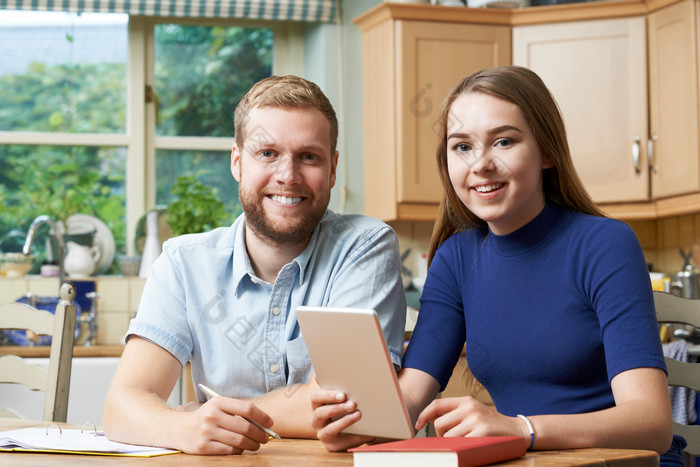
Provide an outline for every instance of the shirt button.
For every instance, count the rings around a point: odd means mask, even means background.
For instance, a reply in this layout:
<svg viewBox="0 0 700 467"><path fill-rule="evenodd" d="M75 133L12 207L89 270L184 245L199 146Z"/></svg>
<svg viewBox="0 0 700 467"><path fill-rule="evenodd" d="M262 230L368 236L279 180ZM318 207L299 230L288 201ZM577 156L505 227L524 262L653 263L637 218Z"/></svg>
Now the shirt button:
<svg viewBox="0 0 700 467"><path fill-rule="evenodd" d="M275 315L279 315L280 313L280 309L279 307L275 307L272 309L272 313Z"/></svg>
<svg viewBox="0 0 700 467"><path fill-rule="evenodd" d="M278 366L276 364L272 364L269 366L269 370L273 373L276 373L278 370Z"/></svg>
<svg viewBox="0 0 700 467"><path fill-rule="evenodd" d="M257 284L258 282L256 278L251 277L250 279L253 284Z"/></svg>

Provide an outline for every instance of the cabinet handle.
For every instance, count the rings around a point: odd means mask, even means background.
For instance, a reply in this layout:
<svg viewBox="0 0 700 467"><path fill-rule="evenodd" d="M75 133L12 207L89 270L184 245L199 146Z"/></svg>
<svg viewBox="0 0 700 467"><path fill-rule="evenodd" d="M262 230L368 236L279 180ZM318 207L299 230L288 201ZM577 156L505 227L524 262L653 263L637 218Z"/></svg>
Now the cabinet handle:
<svg viewBox="0 0 700 467"><path fill-rule="evenodd" d="M640 160L640 146L641 138L638 136L636 136L632 147L633 163L634 170L636 175L638 175L641 173Z"/></svg>
<svg viewBox="0 0 700 467"><path fill-rule="evenodd" d="M654 142L658 140L658 135L655 131L649 139L647 144L648 148L647 147L648 153L648 163L650 168L653 173L658 173L658 166L654 162L653 152L654 146Z"/></svg>

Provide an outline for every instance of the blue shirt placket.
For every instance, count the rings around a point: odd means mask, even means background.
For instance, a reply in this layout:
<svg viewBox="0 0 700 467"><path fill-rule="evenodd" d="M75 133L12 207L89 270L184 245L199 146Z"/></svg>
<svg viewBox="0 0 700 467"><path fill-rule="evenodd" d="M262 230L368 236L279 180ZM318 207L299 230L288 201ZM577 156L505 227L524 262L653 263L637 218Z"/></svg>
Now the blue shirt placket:
<svg viewBox="0 0 700 467"><path fill-rule="evenodd" d="M285 387L287 383L287 371L285 357L285 346L286 338L285 327L286 319L293 286L299 270L298 262L294 261L283 267L278 275L271 292L264 335L264 368L266 380L267 392L278 388Z"/></svg>

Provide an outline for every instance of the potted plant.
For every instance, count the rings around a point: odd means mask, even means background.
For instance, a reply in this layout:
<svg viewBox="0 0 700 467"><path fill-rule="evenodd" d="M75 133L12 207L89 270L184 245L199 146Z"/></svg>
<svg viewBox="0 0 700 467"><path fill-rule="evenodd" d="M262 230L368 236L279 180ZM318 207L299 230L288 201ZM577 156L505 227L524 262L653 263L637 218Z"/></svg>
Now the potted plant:
<svg viewBox="0 0 700 467"><path fill-rule="evenodd" d="M175 198L167 207L167 222L174 235L205 232L225 224L229 220L224 204L218 197L212 188L201 183L193 176L179 176L171 190Z"/></svg>

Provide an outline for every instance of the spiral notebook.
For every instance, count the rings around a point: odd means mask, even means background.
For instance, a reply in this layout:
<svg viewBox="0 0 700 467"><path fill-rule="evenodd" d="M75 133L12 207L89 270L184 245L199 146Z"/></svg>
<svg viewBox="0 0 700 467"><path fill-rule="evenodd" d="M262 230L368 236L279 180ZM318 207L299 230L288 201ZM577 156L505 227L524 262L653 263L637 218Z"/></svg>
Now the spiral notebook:
<svg viewBox="0 0 700 467"><path fill-rule="evenodd" d="M88 429L72 429L62 428L56 424L43 428L26 428L17 430L0 432L0 452L5 451L32 452L116 456L149 457L177 453L181 451L146 446L133 445L111 441L105 437L104 433L94 428Z"/></svg>

